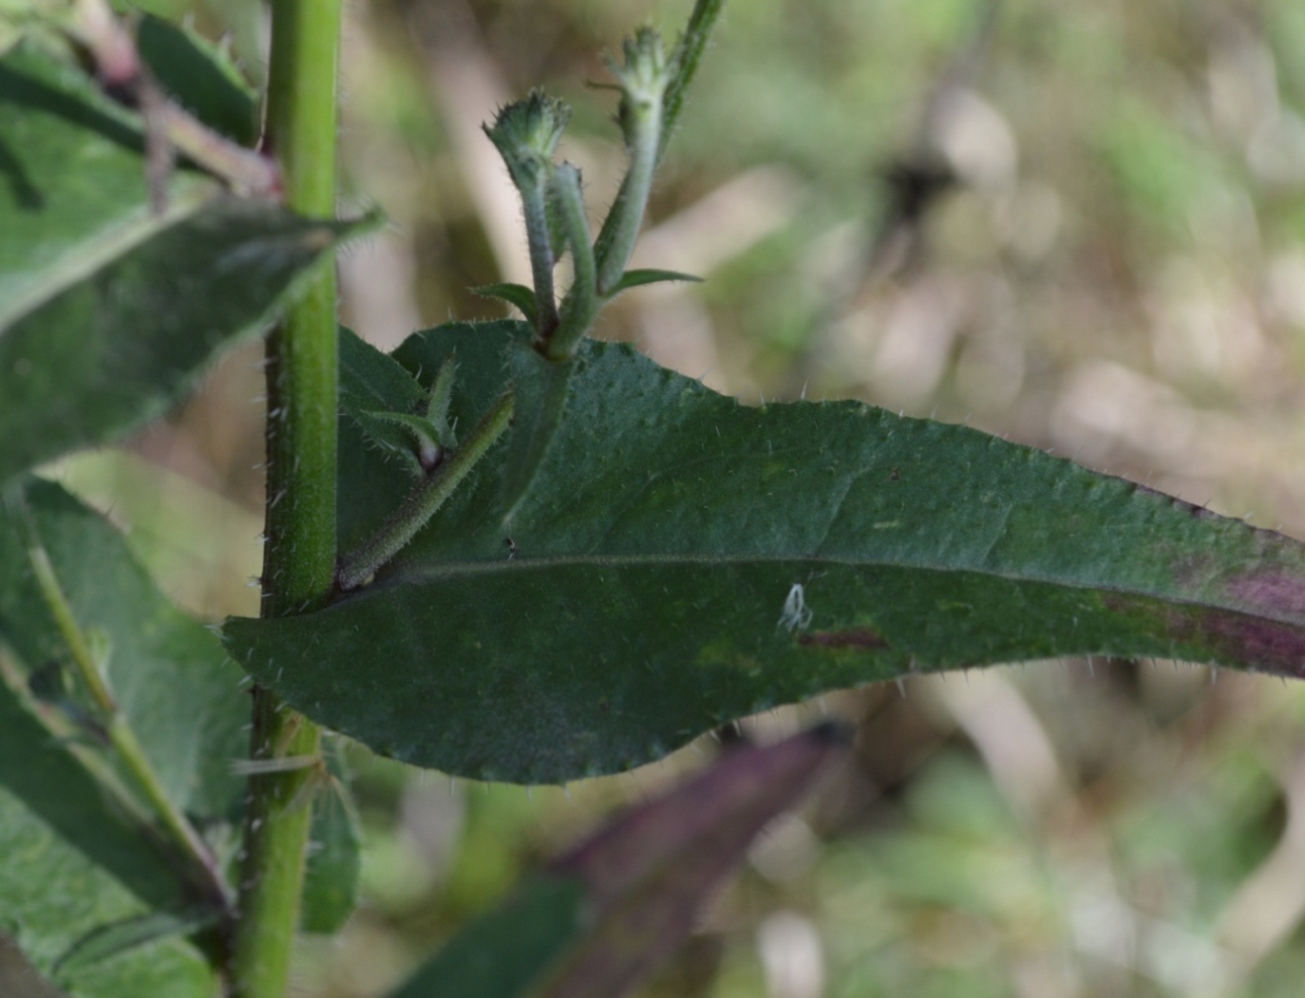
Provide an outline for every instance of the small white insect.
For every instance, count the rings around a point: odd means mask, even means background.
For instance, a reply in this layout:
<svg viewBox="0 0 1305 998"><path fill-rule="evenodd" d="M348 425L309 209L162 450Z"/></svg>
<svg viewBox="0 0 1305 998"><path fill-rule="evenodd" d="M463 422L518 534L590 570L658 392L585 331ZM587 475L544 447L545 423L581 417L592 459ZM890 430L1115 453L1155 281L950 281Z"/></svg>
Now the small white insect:
<svg viewBox="0 0 1305 998"><path fill-rule="evenodd" d="M784 626L790 633L796 629L805 629L810 625L813 614L812 610L806 605L803 585L794 582L785 600L777 626Z"/></svg>

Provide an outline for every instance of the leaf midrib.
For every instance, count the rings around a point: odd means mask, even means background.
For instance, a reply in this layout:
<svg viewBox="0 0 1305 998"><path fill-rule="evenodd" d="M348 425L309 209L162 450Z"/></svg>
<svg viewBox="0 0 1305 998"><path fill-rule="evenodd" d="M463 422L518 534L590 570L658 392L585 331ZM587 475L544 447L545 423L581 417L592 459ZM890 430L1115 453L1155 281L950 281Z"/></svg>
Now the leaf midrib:
<svg viewBox="0 0 1305 998"><path fill-rule="evenodd" d="M337 602L334 606L342 606L373 593L407 585L514 572L521 573L571 567L587 567L620 569L653 566L698 565L716 567L792 564L857 568L886 568L911 569L943 575L970 575L1012 582L1054 586L1072 591L1111 593L1154 600L1170 605L1222 611L1297 628L1305 628L1305 620L1270 608L1226 600L1203 599L1111 584L1073 582L1051 575L1022 574L970 567L942 566L919 560L855 558L815 555L760 556L750 555L737 557L696 554L629 554L607 555L587 554L489 560L444 561L428 566L402 566L393 574Z"/></svg>

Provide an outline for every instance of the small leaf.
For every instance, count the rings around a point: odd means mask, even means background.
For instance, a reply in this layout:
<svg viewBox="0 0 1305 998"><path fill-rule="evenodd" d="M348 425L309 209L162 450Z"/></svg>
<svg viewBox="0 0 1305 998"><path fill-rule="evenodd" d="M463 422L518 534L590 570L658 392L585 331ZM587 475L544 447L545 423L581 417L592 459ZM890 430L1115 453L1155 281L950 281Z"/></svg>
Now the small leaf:
<svg viewBox="0 0 1305 998"><path fill-rule="evenodd" d="M412 433L394 421L376 418L376 413L393 412L412 414L420 409L426 393L416 379L391 357L372 347L351 331L341 327L339 340L340 396L342 415L342 436L348 444L379 447L385 456L394 456L413 475L423 475L424 471L414 449ZM351 421L364 436L365 442L352 433L346 421ZM352 465L358 463L346 453L341 458L341 465Z"/></svg>
<svg viewBox="0 0 1305 998"><path fill-rule="evenodd" d="M442 428L427 418L407 413L387 412L366 412L360 414L359 424L375 439L381 439L374 429L377 422L399 427L406 431L408 438L407 456L412 456L416 462L418 473L423 473L437 458L442 448L440 440Z"/></svg>
<svg viewBox="0 0 1305 998"><path fill-rule="evenodd" d="M508 343L529 342L532 330L520 321L504 320L492 322L450 324L410 338L390 357L343 330L341 335L341 406L338 525L340 550L348 551L374 534L412 489L412 478L397 461L388 460L368 444L371 437L359 414L364 410L419 411L441 368L457 354L457 377L446 418L451 426L468 429L479 424L503 390ZM399 447L408 445L405 432L387 424L385 430L396 435ZM463 486L446 507L461 505Z"/></svg>
<svg viewBox="0 0 1305 998"><path fill-rule="evenodd" d="M747 408L652 363L626 346L585 341L577 355L562 418L511 523L510 546L497 513L505 500L504 470L486 460L376 584L314 614L271 620L231 620L223 627L228 648L256 677L313 718L395 758L465 776L521 782L554 782L641 765L726 721L827 691L929 671L1078 655L1164 657L1300 676L1305 655L1305 548L1298 542L967 428L905 418L857 403L800 403ZM453 407L484 412L508 382L501 358L521 336L506 325L447 328L416 336L395 355L411 370L429 368L456 346L462 368ZM342 471L341 502L352 505L375 463ZM381 517L403 497L369 493ZM790 606L799 609L793 629L783 624Z"/></svg>
<svg viewBox="0 0 1305 998"><path fill-rule="evenodd" d="M499 283L473 288L474 293L480 296L505 301L518 309L532 326L536 324L536 305L534 290L519 284L509 283Z"/></svg>
<svg viewBox="0 0 1305 998"><path fill-rule="evenodd" d="M257 97L241 77L239 72L221 50L196 33L146 13L139 21L136 40L140 56L167 94L206 125L239 144L250 147L257 141L259 126Z"/></svg>
<svg viewBox="0 0 1305 998"><path fill-rule="evenodd" d="M678 948L692 931L703 903L713 895L763 827L805 794L820 771L845 750L844 739L826 727L765 748L736 748L704 772L661 799L630 810L526 883L504 904L463 931L390 998L440 998L475 994L479 998L617 998L630 992Z"/></svg>
<svg viewBox="0 0 1305 998"><path fill-rule="evenodd" d="M451 355L441 364L429 393L426 409L427 418L435 429L437 441L441 447L451 449L457 446L456 436L449 420L449 413L457 371L456 355Z"/></svg>
<svg viewBox="0 0 1305 998"><path fill-rule="evenodd" d="M687 274L673 271L652 269L637 269L626 271L608 296L612 297L624 290L640 286L664 282L685 282L702 283L702 278Z"/></svg>

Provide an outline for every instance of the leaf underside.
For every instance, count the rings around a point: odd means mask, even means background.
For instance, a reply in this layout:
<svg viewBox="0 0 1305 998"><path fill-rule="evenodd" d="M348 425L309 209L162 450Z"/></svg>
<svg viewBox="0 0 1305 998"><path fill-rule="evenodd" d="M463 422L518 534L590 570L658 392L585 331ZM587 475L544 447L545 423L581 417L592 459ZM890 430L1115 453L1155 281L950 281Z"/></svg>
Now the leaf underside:
<svg viewBox="0 0 1305 998"><path fill-rule="evenodd" d="M967 428L905 418L859 403L799 403L748 408L650 362L627 346L589 342L578 355L557 430L507 530L501 520L511 441L496 447L441 512L371 587L310 616L228 621L226 646L257 678L313 718L401 760L475 778L552 783L624 769L656 759L720 723L830 690L922 672L1077 655L1153 656L1300 675L1305 657L1305 550L1298 542ZM453 399L461 418L474 421L505 388L510 352L529 333L521 324L452 325L414 335L394 356L409 371L427 379L454 347L464 376ZM359 433L346 415L340 484L342 545L365 536L397 505L408 484L399 466L348 440Z"/></svg>

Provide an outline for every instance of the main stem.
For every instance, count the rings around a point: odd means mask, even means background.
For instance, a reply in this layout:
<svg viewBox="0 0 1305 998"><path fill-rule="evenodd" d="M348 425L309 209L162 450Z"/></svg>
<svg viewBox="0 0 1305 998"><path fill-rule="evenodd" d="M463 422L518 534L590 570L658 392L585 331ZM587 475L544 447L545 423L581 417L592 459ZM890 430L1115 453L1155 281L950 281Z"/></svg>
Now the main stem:
<svg viewBox="0 0 1305 998"><path fill-rule="evenodd" d="M268 419L267 428L268 478L262 613L267 618L308 610L323 599L332 587L336 554L337 366L336 284L333 260L324 261L310 289L267 340ZM281 162L287 206L307 216L334 217L336 204L337 77L342 0L273 0L266 142ZM301 768L278 772L251 775L239 903L239 920L231 967L233 998L284 998L298 923L312 795L303 791L314 770ZM254 688L251 753L255 760L317 755L321 733L308 719L288 709L270 690Z"/></svg>

